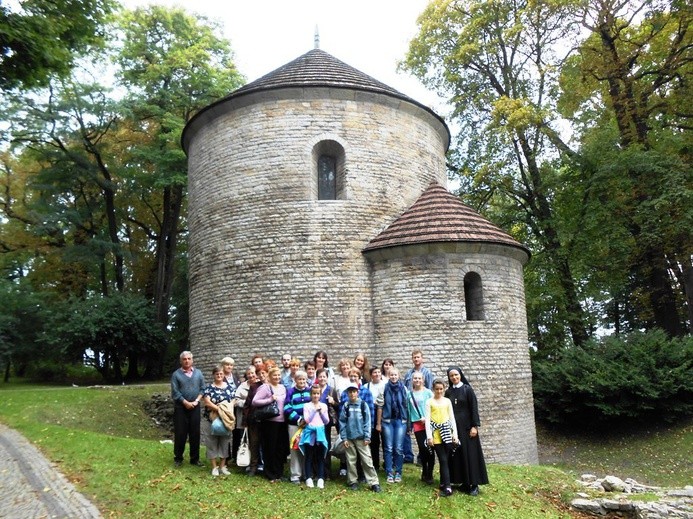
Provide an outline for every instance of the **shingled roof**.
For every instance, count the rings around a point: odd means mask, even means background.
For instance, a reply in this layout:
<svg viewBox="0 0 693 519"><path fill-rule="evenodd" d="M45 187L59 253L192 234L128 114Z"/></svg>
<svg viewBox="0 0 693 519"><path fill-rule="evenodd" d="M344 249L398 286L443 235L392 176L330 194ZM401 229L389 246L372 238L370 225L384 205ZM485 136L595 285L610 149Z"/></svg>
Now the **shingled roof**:
<svg viewBox="0 0 693 519"><path fill-rule="evenodd" d="M292 87L329 87L354 89L381 93L401 98L416 103L414 100L366 74L352 67L320 49L313 49L299 57L235 91L227 97L233 97L258 91Z"/></svg>
<svg viewBox="0 0 693 519"><path fill-rule="evenodd" d="M441 123L447 135L447 146L449 146L450 136L449 130L444 120L429 107L343 62L321 49L313 49L299 57L205 107L193 116L184 129L181 139L182 147L186 151L191 138L189 134L194 132L196 128L207 123L212 118L219 108L251 94L257 94L285 89L326 88L353 90L384 95L410 103L428 112Z"/></svg>
<svg viewBox="0 0 693 519"><path fill-rule="evenodd" d="M424 243L441 242L480 242L506 245L522 249L529 255L529 250L505 232L484 218L478 213L463 203L438 183L432 182L415 203L364 248L363 252L392 247Z"/></svg>

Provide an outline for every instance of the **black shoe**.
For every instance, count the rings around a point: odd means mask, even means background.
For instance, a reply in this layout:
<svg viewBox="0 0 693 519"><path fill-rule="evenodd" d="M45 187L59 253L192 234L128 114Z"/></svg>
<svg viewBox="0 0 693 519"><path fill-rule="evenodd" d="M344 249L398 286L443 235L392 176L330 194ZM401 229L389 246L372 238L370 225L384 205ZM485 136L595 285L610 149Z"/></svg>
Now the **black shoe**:
<svg viewBox="0 0 693 519"><path fill-rule="evenodd" d="M382 491L382 490L379 484L376 484L371 486L371 490L376 493L381 493Z"/></svg>
<svg viewBox="0 0 693 519"><path fill-rule="evenodd" d="M469 495L473 496L477 496L479 493L479 489L477 485L473 485L475 486L472 486L470 492L469 490Z"/></svg>
<svg viewBox="0 0 693 519"><path fill-rule="evenodd" d="M452 489L449 487L447 487L442 490L441 489L440 496L443 497L448 497L452 495Z"/></svg>
<svg viewBox="0 0 693 519"><path fill-rule="evenodd" d="M175 467L181 467L182 465L182 461L178 460L175 460L174 463Z"/></svg>
<svg viewBox="0 0 693 519"><path fill-rule="evenodd" d="M199 467L204 467L205 465L202 461L198 460L194 462L191 461L191 465Z"/></svg>
<svg viewBox="0 0 693 519"><path fill-rule="evenodd" d="M424 479L424 481L427 485L431 485L434 484L434 479L432 478L426 478L428 479Z"/></svg>
<svg viewBox="0 0 693 519"><path fill-rule="evenodd" d="M353 484L349 484L348 487L351 490L358 490L358 484L356 483L351 483Z"/></svg>

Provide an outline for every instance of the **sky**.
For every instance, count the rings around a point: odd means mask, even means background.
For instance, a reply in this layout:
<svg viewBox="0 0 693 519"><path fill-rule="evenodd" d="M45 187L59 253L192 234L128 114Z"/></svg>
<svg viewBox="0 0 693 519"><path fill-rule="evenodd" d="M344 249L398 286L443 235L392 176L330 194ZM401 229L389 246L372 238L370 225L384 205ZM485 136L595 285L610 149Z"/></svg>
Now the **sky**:
<svg viewBox="0 0 693 519"><path fill-rule="evenodd" d="M236 66L250 82L313 49L316 25L319 33L320 48L337 58L433 109L441 116L445 116L445 103L413 77L397 71L397 63L405 57L409 42L417 33L416 20L430 0L121 0L125 6L131 8L155 4L179 7L221 22L235 55Z"/></svg>

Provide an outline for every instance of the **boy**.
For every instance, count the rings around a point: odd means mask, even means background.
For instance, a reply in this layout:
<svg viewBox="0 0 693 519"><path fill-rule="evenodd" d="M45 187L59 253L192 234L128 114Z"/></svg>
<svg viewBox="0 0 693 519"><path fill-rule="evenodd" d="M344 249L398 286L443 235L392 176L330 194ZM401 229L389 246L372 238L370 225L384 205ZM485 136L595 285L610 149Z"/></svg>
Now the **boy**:
<svg viewBox="0 0 693 519"><path fill-rule="evenodd" d="M346 389L348 396L348 402L343 405L340 415L340 437L345 443L348 472L347 484L351 490L358 490L356 461L360 459L368 483L372 491L377 493L381 492L377 474L373 466L369 447L371 434L371 415L366 405L359 397L359 387L351 382Z"/></svg>

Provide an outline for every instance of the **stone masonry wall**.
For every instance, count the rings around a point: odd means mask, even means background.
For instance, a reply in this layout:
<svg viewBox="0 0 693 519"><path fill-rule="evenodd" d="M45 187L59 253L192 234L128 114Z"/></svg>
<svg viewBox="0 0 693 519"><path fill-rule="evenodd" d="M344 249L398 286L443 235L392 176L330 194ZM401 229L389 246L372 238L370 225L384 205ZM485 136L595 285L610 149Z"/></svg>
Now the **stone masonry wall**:
<svg viewBox="0 0 693 519"><path fill-rule="evenodd" d="M427 366L444 379L447 366L459 365L474 388L478 399L481 422L481 438L487 460L500 463L538 463L526 321L522 265L510 247L459 243L455 244L432 244L416 247L403 247L371 255L373 301L377 358L394 357L397 366L411 367L410 352L417 347L423 350ZM466 321L463 278L469 272L479 273L482 281L485 319L481 321Z"/></svg>
<svg viewBox="0 0 693 519"><path fill-rule="evenodd" d="M297 90L256 94L225 111L221 109L195 135L189 146L189 226L190 338L196 364L207 374L223 355L231 354L240 369L255 352L278 359L285 350L303 359L311 358L317 349L327 350L333 361L360 351L371 352L374 343L368 265L360 250L414 201L433 179L445 185L444 134L425 110L382 95L326 89ZM314 201L312 148L322 140L335 140L345 149L346 200Z"/></svg>

